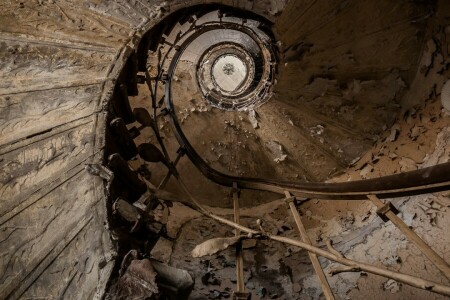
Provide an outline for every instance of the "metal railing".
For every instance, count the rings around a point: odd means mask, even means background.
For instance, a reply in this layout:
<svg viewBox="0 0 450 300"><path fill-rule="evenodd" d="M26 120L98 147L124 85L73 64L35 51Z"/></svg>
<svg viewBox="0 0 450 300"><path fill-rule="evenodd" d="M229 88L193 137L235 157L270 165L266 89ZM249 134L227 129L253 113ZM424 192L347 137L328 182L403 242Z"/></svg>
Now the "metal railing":
<svg viewBox="0 0 450 300"><path fill-rule="evenodd" d="M385 221L390 221L405 234L408 239L418 247L421 252L450 280L450 266L410 228L397 216L398 210L388 201L384 203L381 199L393 198L408 195L416 195L446 190L450 190L450 162L414 171L371 179L340 183L303 183L260 178L237 177L222 173L210 167L196 151L185 136L178 120L172 93L172 79L181 56L189 44L200 34L206 30L206 24L196 28L195 24L188 29L196 33L178 33L177 37L164 54L158 49L157 75L153 77L146 71L145 81L150 91L152 103L152 116L148 126L152 127L162 151L161 159L168 168L168 174L153 192L155 196L165 200L179 200L206 216L235 229L238 236L241 232L247 234L247 238L268 239L300 247L308 251L312 263L327 299L335 299L317 256L321 256L344 265L346 267L332 270L332 274L363 271L387 277L415 287L450 296L450 286L445 285L345 258L342 254L335 250L330 242L327 242L328 252L312 245L294 202L296 197L333 200L369 200L377 207L377 214ZM295 240L284 237L267 234L259 222L259 230L254 230L239 224L239 190L247 189L275 192L283 195L297 225L301 240ZM232 188L234 208L234 221L225 219L210 212L199 203L184 182L176 167L177 163L185 153L192 162L205 177L220 185ZM180 146L176 161L172 161L159 132L158 119L161 115L167 117L171 124L173 132ZM171 176L175 177L181 188L188 196L189 200L174 199L161 191ZM244 299L246 295L243 280L243 269L242 248L239 242L237 246L237 299ZM164 108L161 100L158 102L158 89L161 84L165 85ZM173 56L165 73L164 68L170 52Z"/></svg>

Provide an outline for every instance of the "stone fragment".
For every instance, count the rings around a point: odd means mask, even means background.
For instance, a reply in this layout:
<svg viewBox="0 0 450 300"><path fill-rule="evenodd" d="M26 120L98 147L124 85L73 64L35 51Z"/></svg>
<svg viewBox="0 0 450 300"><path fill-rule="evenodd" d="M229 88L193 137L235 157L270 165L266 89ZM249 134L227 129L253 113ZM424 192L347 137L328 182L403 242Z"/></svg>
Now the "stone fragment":
<svg viewBox="0 0 450 300"><path fill-rule="evenodd" d="M422 134L426 132L427 130L426 128L422 126L417 126L417 125L412 128L411 128L410 132L409 137L414 141Z"/></svg>
<svg viewBox="0 0 450 300"><path fill-rule="evenodd" d="M399 162L401 172L405 172L415 170L417 169L417 165L414 160L411 159L406 157L402 157Z"/></svg>
<svg viewBox="0 0 450 300"><path fill-rule="evenodd" d="M450 80L448 80L444 85L441 92L441 101L442 105L446 110L450 111Z"/></svg>
<svg viewBox="0 0 450 300"><path fill-rule="evenodd" d="M356 164L361 158L359 155L358 157L357 157L350 162L350 166L352 166Z"/></svg>
<svg viewBox="0 0 450 300"><path fill-rule="evenodd" d="M408 226L412 226L413 221L416 217L416 214L414 213L408 213L404 212L403 214L402 212L402 218L406 225Z"/></svg>
<svg viewBox="0 0 450 300"><path fill-rule="evenodd" d="M436 43L435 43L433 39L429 39L426 43L426 48L422 58L421 65L422 67L429 68L432 64L434 55L437 49Z"/></svg>
<svg viewBox="0 0 450 300"><path fill-rule="evenodd" d="M392 142L396 141L400 130L400 128L399 124L394 124L391 129L391 133L387 140L390 142Z"/></svg>
<svg viewBox="0 0 450 300"><path fill-rule="evenodd" d="M294 283L293 286L293 292L298 294L298 293L302 291L302 288L300 284L298 283Z"/></svg>
<svg viewBox="0 0 450 300"><path fill-rule="evenodd" d="M283 146L278 142L276 141L268 141L270 142L266 142L266 146L274 156L274 161L277 163L279 163L283 161L287 158L287 156L284 152Z"/></svg>
<svg viewBox="0 0 450 300"><path fill-rule="evenodd" d="M373 172L374 169L372 165L368 164L360 171L360 173L361 177L365 179L369 177L367 176L372 172Z"/></svg>
<svg viewBox="0 0 450 300"><path fill-rule="evenodd" d="M392 160L396 159L398 156L395 152L390 152L389 154L389 158Z"/></svg>
<svg viewBox="0 0 450 300"><path fill-rule="evenodd" d="M384 265L389 266L393 266L401 263L402 261L402 259L397 255L391 255L387 257L385 257L383 261Z"/></svg>

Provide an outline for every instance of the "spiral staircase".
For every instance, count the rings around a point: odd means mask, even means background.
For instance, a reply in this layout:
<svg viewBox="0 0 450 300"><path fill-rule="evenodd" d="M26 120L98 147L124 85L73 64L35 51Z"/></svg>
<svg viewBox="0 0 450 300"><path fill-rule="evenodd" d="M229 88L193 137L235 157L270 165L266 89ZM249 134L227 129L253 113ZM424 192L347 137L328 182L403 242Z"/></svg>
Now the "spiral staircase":
<svg viewBox="0 0 450 300"><path fill-rule="evenodd" d="M114 169L111 155L117 153L133 167L146 163L126 138L129 133L137 145L150 142L161 148L168 167L153 165L151 183L163 182L169 191L179 191L178 184L165 176L179 176L195 197L210 206L229 206L223 200L234 184L245 190L240 197L241 205L251 206L278 198L287 190L299 197L319 197L325 199L367 199L367 194L375 194L381 199L402 195L447 190L449 185L448 164L404 175L344 184L321 183L344 170L364 154L409 103L404 97L417 83L419 65L429 29L450 17L449 5L443 2L411 1L298 1L202 1L76 0L6 1L0 4L0 248L0 299L56 298L61 299L95 299L103 297L118 261L117 243L111 239L111 203L125 189L115 171L113 180L110 169ZM141 107L152 113L155 132L141 126L133 110ZM136 200L146 191L135 187L124 196ZM118 117L127 127L124 136L112 124Z"/></svg>

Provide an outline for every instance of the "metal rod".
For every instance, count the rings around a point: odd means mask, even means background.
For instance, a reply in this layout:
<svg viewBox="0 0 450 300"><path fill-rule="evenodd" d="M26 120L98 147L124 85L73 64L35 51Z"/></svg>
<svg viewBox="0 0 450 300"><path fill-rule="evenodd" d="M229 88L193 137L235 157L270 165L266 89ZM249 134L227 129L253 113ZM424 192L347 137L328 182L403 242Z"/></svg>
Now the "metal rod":
<svg viewBox="0 0 450 300"><path fill-rule="evenodd" d="M237 292L244 292L245 290L244 277L243 262L242 243L237 243L236 248L236 263L237 285ZM233 183L233 198L234 218L234 222L239 225L240 222L239 199L239 195L237 183ZM238 236L240 235L240 230L235 229L235 235Z"/></svg>
<svg viewBox="0 0 450 300"><path fill-rule="evenodd" d="M158 125L157 110L156 101L158 86L157 87L158 81L155 81L155 88L154 92L151 97L152 99L152 106L154 126L155 126L154 131L157 140L161 147L161 149L167 161L170 162L170 157L164 143L159 131ZM147 69L145 72L146 80L147 85L151 92L153 91L150 80L149 81L150 75Z"/></svg>
<svg viewBox="0 0 450 300"><path fill-rule="evenodd" d="M312 263L314 269L319 279L324 295L327 300L334 300L335 298L324 273L316 254L312 253L313 252L308 252L309 257ZM311 241L303 224L301 220L300 215L293 201L289 201L289 206L292 213L302 240L305 243L312 245ZM292 198L290 191L285 191L286 199Z"/></svg>
<svg viewBox="0 0 450 300"><path fill-rule="evenodd" d="M161 182L157 188L158 189L164 189L165 187L172 175L173 174L170 168L168 172ZM184 152L181 147L180 150L179 150L176 158L174 162L173 163L174 167L176 166L181 158L184 154Z"/></svg>
<svg viewBox="0 0 450 300"><path fill-rule="evenodd" d="M407 238L417 246L420 250L449 280L450 278L450 267L448 263L441 257L427 244L411 229L404 223L402 219L397 216L392 210L387 210L384 214ZM376 196L374 195L367 195L370 201L379 209L385 208L385 203Z"/></svg>

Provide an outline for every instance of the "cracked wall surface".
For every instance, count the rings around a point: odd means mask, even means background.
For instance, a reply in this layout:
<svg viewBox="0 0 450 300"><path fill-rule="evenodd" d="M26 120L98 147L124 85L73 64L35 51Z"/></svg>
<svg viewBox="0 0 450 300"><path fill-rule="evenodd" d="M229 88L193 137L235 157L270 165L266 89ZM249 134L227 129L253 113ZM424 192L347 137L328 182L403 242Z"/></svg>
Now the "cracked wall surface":
<svg viewBox="0 0 450 300"><path fill-rule="evenodd" d="M376 208L370 202L334 201L312 199L301 204L299 210L312 241L320 247L325 247L324 240L331 239L335 248L349 258L444 283L448 282L426 257L390 222L385 223L376 215ZM398 135L391 141L391 129L387 130L380 141L363 157L343 175L332 180L344 181L375 177L397 173L406 168L410 170L449 161L450 125L449 112L442 109L438 97L429 100L424 104L415 106L405 119L398 120ZM171 211L168 224L169 235L175 237L175 241L160 240L152 253L155 257L177 267L186 269L193 273L197 279L196 288L192 295L192 299L226 299L233 291L235 284L235 255L232 248L217 255L193 258L190 253L196 245L210 238L233 235L232 230L217 223L184 206L175 206ZM311 266L306 251L268 241L253 241L244 244L245 278L246 287L255 299L319 299L323 297L321 287ZM449 260L449 236L447 232L450 200L448 192L392 199L392 203L401 211L400 217L445 259ZM328 278L337 299L445 299L445 297L420 290L380 277L362 272L339 274ZM263 219L267 232L293 238L299 238L295 223L286 203L281 199L254 207L241 209L241 221L245 225L256 229L256 219ZM232 209L210 208L215 214L232 217ZM320 260L326 272L339 265L325 260ZM418 138L413 129L417 126L423 126L423 134ZM370 173L364 170L368 164L372 166ZM416 151L408 150L417 147Z"/></svg>

